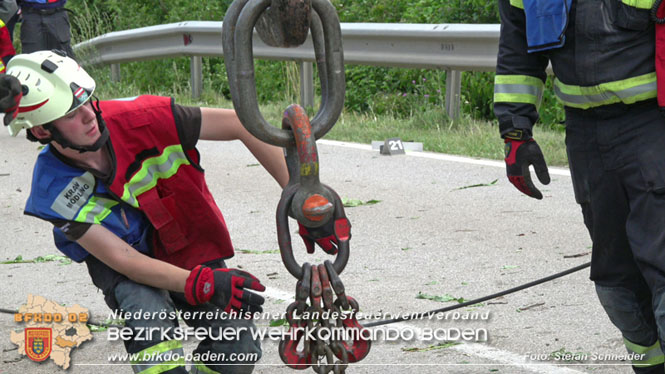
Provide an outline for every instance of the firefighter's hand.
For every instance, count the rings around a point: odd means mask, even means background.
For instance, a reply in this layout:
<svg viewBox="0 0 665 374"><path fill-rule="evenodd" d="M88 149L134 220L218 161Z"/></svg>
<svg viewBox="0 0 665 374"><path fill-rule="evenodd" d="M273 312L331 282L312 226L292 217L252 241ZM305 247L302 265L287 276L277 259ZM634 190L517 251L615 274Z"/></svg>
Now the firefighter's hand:
<svg viewBox="0 0 665 374"><path fill-rule="evenodd" d="M20 81L13 76L4 74L0 76L0 111L4 113L4 125L7 126L15 119L18 113L18 108L22 95L22 89Z"/></svg>
<svg viewBox="0 0 665 374"><path fill-rule="evenodd" d="M299 223L299 233L305 244L308 253L314 253L314 243L318 244L327 254L335 255L338 251L338 241L334 232L334 219L330 219L329 222L322 226L317 228L308 228Z"/></svg>
<svg viewBox="0 0 665 374"><path fill-rule="evenodd" d="M209 302L221 308L226 312L239 311L253 313L263 311L262 305L265 301L263 297L249 290L263 292L265 288L256 277L247 272L235 269L222 268L214 269L204 266L199 265L192 270L186 281L185 291L185 295L188 302L193 305L197 305Z"/></svg>
<svg viewBox="0 0 665 374"><path fill-rule="evenodd" d="M529 196L538 199L542 199L543 195L533 184L528 166L533 165L539 181L546 185L550 183L550 178L547 166L540 148L534 139L520 140L505 138L505 160L508 178L513 185L519 190Z"/></svg>

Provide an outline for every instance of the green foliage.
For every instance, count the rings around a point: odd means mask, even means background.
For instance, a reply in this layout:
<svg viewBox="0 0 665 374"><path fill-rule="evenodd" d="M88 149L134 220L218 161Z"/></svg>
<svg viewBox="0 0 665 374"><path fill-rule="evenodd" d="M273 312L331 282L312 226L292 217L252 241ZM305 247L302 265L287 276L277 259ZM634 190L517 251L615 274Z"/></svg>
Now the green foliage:
<svg viewBox="0 0 665 374"><path fill-rule="evenodd" d="M192 20L205 21L221 21L232 0L208 1L162 0L135 0L131 1L119 0L69 0L67 6L75 12L72 28L72 33L75 35L81 19L86 17L86 8L98 10L101 17L110 21L116 31L148 26L172 23ZM92 20L97 21L101 18L96 18Z"/></svg>
<svg viewBox="0 0 665 374"><path fill-rule="evenodd" d="M347 88L346 99L346 108L354 111L369 112L376 114L392 114L403 118L434 109L443 107L445 100L445 83L446 75L445 71L359 66L346 65ZM342 22L421 23L498 23L499 19L496 1L466 0L448 1L428 0L333 0ZM462 74L462 113L468 113L473 118L493 120L492 103L494 73L471 73Z"/></svg>
<svg viewBox="0 0 665 374"><path fill-rule="evenodd" d="M473 118L494 120L493 109L493 105L494 73L486 72L464 72L462 75L461 106L461 112L470 114Z"/></svg>
<svg viewBox="0 0 665 374"><path fill-rule="evenodd" d="M341 22L372 22L397 23L402 21L402 15L414 1L394 0L332 0L333 5L336 7Z"/></svg>
<svg viewBox="0 0 665 374"><path fill-rule="evenodd" d="M424 122L429 126L440 126L425 121L439 118L445 103L445 71L345 65L347 86L345 105L347 110L375 115L388 114L401 118L416 116L415 122ZM75 12L71 19L74 44L109 32L192 20L209 21L221 21L232 0L198 2L189 0L70 0L67 5ZM499 23L497 1L471 0L331 0L338 11L341 22L419 23ZM121 77L123 84L131 87L134 94L157 92L174 95L190 92L189 57L181 57L121 64ZM293 62L255 60L255 74L259 102L297 101L299 96L298 66ZM494 74L483 72L464 72L462 76L461 110L464 115L476 119L494 121L492 103ZM203 58L203 84L207 92L212 91L230 100L229 88L223 58ZM558 128L563 116L561 106L555 105L551 90L545 92L540 121L553 128ZM106 77L100 85L100 96L119 94L119 88ZM102 68L103 73L94 76L108 76L108 68Z"/></svg>
<svg viewBox="0 0 665 374"><path fill-rule="evenodd" d="M473 0L452 0L448 1L432 0L410 0L400 22L418 23L499 23L498 8L498 3L495 1Z"/></svg>
<svg viewBox="0 0 665 374"><path fill-rule="evenodd" d="M539 109L540 118L539 122L545 126L547 126L555 130L563 132L564 128L563 124L565 117L563 105L559 103L554 94L553 84L554 80L553 77L549 76L546 83L542 103Z"/></svg>
<svg viewBox="0 0 665 374"><path fill-rule="evenodd" d="M363 22L404 23L499 23L497 1L470 0L452 0L448 1L432 0L332 0L342 22Z"/></svg>

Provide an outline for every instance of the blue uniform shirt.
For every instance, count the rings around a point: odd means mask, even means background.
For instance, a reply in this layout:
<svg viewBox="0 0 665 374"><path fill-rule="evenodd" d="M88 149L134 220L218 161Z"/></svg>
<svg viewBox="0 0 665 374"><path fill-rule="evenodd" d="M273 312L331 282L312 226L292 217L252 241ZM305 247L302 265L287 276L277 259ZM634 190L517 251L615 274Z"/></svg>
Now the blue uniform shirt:
<svg viewBox="0 0 665 374"><path fill-rule="evenodd" d="M55 156L49 145L39 155L33 172L32 187L25 209L25 213L52 222L77 222L102 225L141 252L149 253L149 240L150 225L143 213L113 198L103 183L90 172L67 164ZM53 230L55 243L58 249L74 261L81 262L89 253L77 243L68 239L63 231L67 230L66 223L60 228L55 226Z"/></svg>

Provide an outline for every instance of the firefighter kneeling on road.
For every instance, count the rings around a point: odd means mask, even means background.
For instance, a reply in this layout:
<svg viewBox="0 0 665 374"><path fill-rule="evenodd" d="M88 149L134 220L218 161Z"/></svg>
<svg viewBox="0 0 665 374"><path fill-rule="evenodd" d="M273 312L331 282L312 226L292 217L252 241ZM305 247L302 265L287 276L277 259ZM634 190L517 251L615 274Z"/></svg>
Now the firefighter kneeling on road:
<svg viewBox="0 0 665 374"><path fill-rule="evenodd" d="M520 191L534 198L543 199L529 176L529 165L533 165L540 181L547 184L550 179L542 153L532 136L532 127L538 118L537 108L541 100L549 61L555 74L554 88L557 98L565 105L566 123L566 145L576 201L581 205L584 221L593 241L590 279L594 281L599 299L611 321L621 332L628 351L644 359L632 361L636 373L663 373L665 338L665 118L661 115L656 101L657 89L655 53L664 54L665 50L656 51L654 25L649 16L655 0L500 0L501 34L495 81L494 111L499 120L501 135L505 140L507 173L510 180Z"/></svg>
<svg viewBox="0 0 665 374"><path fill-rule="evenodd" d="M188 325L215 333L229 327L243 332L231 341L208 335L193 352L200 357L261 357L260 342L253 339L250 330L256 327L248 318L207 319L205 311L218 316L231 311L261 312L264 298L256 293L265 289L258 279L246 272L226 267L224 260L233 256L234 252L224 219L206 184L195 146L198 140L241 140L282 187L287 183L288 175L282 149L261 142L244 129L233 110L179 106L168 97L144 96L122 100L100 101L92 97L96 83L75 61L59 51L40 51L16 56L8 65L7 75L0 76L0 110L5 112L4 123L14 137L24 128L28 139L46 144L34 167L32 186L24 213L52 222L56 247L75 261L86 263L93 283L102 290L109 307L131 317L124 322L136 332L159 329L171 330L178 325L177 319L134 318L139 314L177 316L176 309L197 317L184 320ZM187 373L181 342L154 332L148 340L131 339L124 341L128 353L139 353L132 365L136 373ZM191 373L250 373L255 361L194 362ZM333 239L307 236L305 242L330 246ZM150 357L167 357L169 352L178 354L181 359L173 362L150 361Z"/></svg>

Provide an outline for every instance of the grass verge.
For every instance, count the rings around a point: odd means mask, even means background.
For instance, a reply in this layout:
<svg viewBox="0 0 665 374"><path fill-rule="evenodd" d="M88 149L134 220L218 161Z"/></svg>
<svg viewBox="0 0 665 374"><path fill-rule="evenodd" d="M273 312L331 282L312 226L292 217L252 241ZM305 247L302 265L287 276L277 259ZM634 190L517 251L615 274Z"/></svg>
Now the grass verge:
<svg viewBox="0 0 665 374"><path fill-rule="evenodd" d="M425 151L499 160L503 159L503 142L499 137L496 123L475 120L465 115L454 122L448 118L443 109L436 107L414 113L408 118L401 118L388 114L377 115L370 113L360 113L345 111L331 131L324 137L328 139L368 144L373 140L384 140L391 137L398 137L405 141L422 142ZM116 83L108 81L99 82L98 95L102 98L130 97L139 94L151 94L173 96L180 105L208 106L232 108L232 103L221 95L206 89L199 100L193 100L188 87L174 88L175 92L139 92L128 82ZM544 127L535 126L534 137L538 142L549 166L567 166L567 160L563 133ZM280 125L282 112L290 103L285 101L261 105L262 114L268 121L276 126ZM101 68L92 72L93 77L108 77Z"/></svg>

